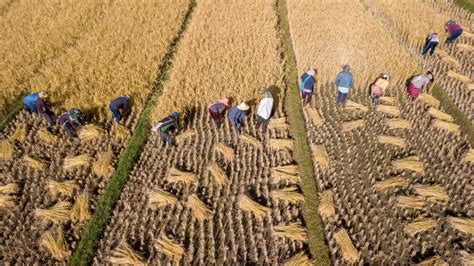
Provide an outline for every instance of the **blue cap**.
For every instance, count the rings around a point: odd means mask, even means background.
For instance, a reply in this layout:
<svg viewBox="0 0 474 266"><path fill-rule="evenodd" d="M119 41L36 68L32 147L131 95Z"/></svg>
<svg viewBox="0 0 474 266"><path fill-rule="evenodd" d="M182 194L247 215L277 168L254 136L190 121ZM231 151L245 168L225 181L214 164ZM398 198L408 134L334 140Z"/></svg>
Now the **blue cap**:
<svg viewBox="0 0 474 266"><path fill-rule="evenodd" d="M174 118L178 118L179 117L179 113L177 112L173 112L172 115Z"/></svg>

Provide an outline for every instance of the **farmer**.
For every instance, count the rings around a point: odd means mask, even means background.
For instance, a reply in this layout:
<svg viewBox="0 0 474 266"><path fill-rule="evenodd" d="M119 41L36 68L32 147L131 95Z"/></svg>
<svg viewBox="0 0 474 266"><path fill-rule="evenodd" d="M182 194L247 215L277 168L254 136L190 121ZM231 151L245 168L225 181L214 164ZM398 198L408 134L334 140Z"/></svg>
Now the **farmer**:
<svg viewBox="0 0 474 266"><path fill-rule="evenodd" d="M350 66L348 65L344 65L343 67L343 71L342 71L337 75L336 79L336 83L338 87L337 103L338 103L343 106L344 108L347 101L351 85L352 85L353 81L353 76L351 72L350 71Z"/></svg>
<svg viewBox="0 0 474 266"><path fill-rule="evenodd" d="M230 102L228 98L224 97L208 106L208 111L213 120L216 125L217 128L219 129L222 123L224 116L225 111L228 107Z"/></svg>
<svg viewBox="0 0 474 266"><path fill-rule="evenodd" d="M389 84L389 75L387 74L382 74L371 87L371 92L372 102L374 106L378 105L381 97L383 96L385 91Z"/></svg>
<svg viewBox="0 0 474 266"><path fill-rule="evenodd" d="M257 111L256 118L256 122L255 126L258 130L262 125L262 130L264 133L266 132L270 117L272 113L273 106L274 100L272 95L268 88L261 88L258 92L260 93L261 97Z"/></svg>
<svg viewBox="0 0 474 266"><path fill-rule="evenodd" d="M234 105L229 111L228 116L230 122L233 126L235 130L236 135L238 138L241 132L241 127L244 126L245 121L246 111L249 110L249 106L244 102L242 102L242 103L238 105Z"/></svg>
<svg viewBox="0 0 474 266"><path fill-rule="evenodd" d="M45 98L46 96L47 98L48 92L46 91L40 91L42 92L32 93L28 95L23 98L23 104L25 109L30 113L38 113L38 111L36 105L37 100L41 97Z"/></svg>
<svg viewBox="0 0 474 266"><path fill-rule="evenodd" d="M47 91L43 91L38 94L38 97L35 104L37 112L42 115L45 120L46 120L48 124L48 128L49 128L53 127L54 123L53 112L49 110L46 100L47 99L49 95Z"/></svg>
<svg viewBox="0 0 474 266"><path fill-rule="evenodd" d="M74 138L74 132L78 129L82 127L82 113L79 109L75 108L72 108L71 110L60 115L57 122L60 125L64 128L70 138Z"/></svg>
<svg viewBox="0 0 474 266"><path fill-rule="evenodd" d="M433 55L437 46L438 46L439 42L439 35L436 33L432 33L426 40L426 42L422 52L422 55L424 55L429 51L430 51L430 55Z"/></svg>
<svg viewBox="0 0 474 266"><path fill-rule="evenodd" d="M446 32L448 32L449 36L446 41L449 44L451 44L455 42L458 37L460 37L463 32L463 31L462 27L453 20L448 20L450 21L446 22L445 27Z"/></svg>
<svg viewBox="0 0 474 266"><path fill-rule="evenodd" d="M314 77L318 70L314 69L310 69L310 70L304 73L300 78L300 92L301 98L303 101L303 106L306 106L311 100L313 93L315 81Z"/></svg>
<svg viewBox="0 0 474 266"><path fill-rule="evenodd" d="M174 111L171 115L166 117L159 121L157 125L151 129L154 133L160 132L160 139L166 144L171 145L169 146L174 146L175 143L174 138L170 133L174 131L179 129L179 123L178 125L179 117L179 113Z"/></svg>
<svg viewBox="0 0 474 266"><path fill-rule="evenodd" d="M408 86L408 92L413 101L414 100L415 100L419 95L427 86L428 84L434 80L434 77L431 71L428 71L427 73L423 75L419 75L412 78Z"/></svg>
<svg viewBox="0 0 474 266"><path fill-rule="evenodd" d="M121 122L123 113L127 112L129 108L129 102L131 97L128 95L124 95L122 96L117 98L111 101L109 105L109 108L113 115L116 122L119 123Z"/></svg>

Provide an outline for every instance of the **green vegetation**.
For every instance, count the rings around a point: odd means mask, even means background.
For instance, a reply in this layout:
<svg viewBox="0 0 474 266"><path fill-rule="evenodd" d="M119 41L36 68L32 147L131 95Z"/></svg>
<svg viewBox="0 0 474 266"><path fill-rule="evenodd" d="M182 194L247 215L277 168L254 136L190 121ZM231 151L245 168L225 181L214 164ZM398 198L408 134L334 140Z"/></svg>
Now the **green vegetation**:
<svg viewBox="0 0 474 266"><path fill-rule="evenodd" d="M277 9L279 16L279 24L284 54L285 81L287 89L287 93L285 101L285 105L290 126L290 131L292 136L295 140L295 159L299 165L302 182L301 187L305 196L305 202L303 214L308 232L308 242L311 254L317 265L330 265L331 261L329 255L329 251L325 241L323 224L318 213L319 199L317 192L317 185L315 180L312 156L311 150L307 140L306 127L300 100L298 86L298 76L295 57L290 36L286 0L278 0Z"/></svg>
<svg viewBox="0 0 474 266"><path fill-rule="evenodd" d="M19 99L10 107L6 113L0 120L0 130L3 130L6 125L12 120L13 120L16 115L22 110L23 106L22 100L24 95L20 95Z"/></svg>
<svg viewBox="0 0 474 266"><path fill-rule="evenodd" d="M454 2L459 6L471 12L474 12L474 0L455 0Z"/></svg>

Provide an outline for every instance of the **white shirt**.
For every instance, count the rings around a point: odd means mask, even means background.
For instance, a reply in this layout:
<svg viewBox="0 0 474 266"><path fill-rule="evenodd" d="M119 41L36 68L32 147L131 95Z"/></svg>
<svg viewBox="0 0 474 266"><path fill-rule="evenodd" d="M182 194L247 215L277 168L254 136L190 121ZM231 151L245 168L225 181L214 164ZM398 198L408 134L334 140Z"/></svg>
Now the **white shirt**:
<svg viewBox="0 0 474 266"><path fill-rule="evenodd" d="M264 98L260 101L259 106L257 111L257 115L258 115L264 119L269 119L272 111L273 105L273 98Z"/></svg>

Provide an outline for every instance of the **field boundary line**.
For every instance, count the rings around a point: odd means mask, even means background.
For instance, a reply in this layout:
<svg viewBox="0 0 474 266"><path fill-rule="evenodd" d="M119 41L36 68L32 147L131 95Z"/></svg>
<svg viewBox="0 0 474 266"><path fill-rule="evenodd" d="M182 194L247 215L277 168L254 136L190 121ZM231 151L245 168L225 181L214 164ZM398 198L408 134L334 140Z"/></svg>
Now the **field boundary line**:
<svg viewBox="0 0 474 266"><path fill-rule="evenodd" d="M18 99L14 102L0 119L0 131L2 131L8 123L12 121L21 110L22 110L23 106L22 100L25 95L24 93L20 94Z"/></svg>
<svg viewBox="0 0 474 266"><path fill-rule="evenodd" d="M472 0L454 0L454 3L458 6L472 13L473 11L474 13L474 2L473 4Z"/></svg>
<svg viewBox="0 0 474 266"><path fill-rule="evenodd" d="M178 46L187 28L196 5L197 0L189 0L189 5L180 28L170 45L161 65L158 69L157 81L149 94L135 129L126 146L120 155L116 168L105 188L104 194L100 197L95 211L92 217L82 230L80 241L70 260L69 265L87 265L91 263L94 254L106 226L111 216L114 207L119 198L122 191L136 162L139 158L149 138L151 125L150 116L156 102L155 98L162 92L163 84L167 80L174 56Z"/></svg>
<svg viewBox="0 0 474 266"><path fill-rule="evenodd" d="M296 59L293 48L289 25L287 6L287 0L277 0L276 5L278 16L278 24L282 43L283 53L284 78L287 90L285 100L285 105L288 116L288 120L290 127L290 132L295 141L294 157L299 166L301 178L301 188L305 197L303 209L303 214L308 232L308 243L311 255L317 265L330 265L331 261L328 248L325 241L324 227L318 212L319 201L318 190L314 174L314 169L311 150L307 138L306 122L305 122L299 96L298 85L298 76L296 64Z"/></svg>

